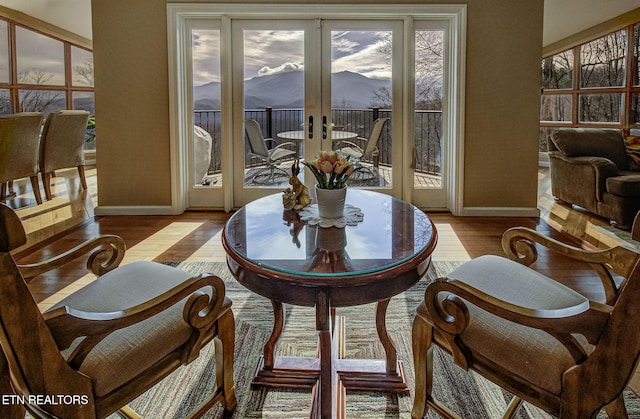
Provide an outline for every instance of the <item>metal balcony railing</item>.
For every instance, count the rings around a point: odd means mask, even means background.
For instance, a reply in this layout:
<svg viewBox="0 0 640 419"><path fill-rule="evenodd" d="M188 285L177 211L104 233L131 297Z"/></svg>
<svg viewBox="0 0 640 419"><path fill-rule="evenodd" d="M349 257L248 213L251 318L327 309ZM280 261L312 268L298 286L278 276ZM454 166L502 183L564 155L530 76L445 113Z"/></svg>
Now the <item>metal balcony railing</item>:
<svg viewBox="0 0 640 419"><path fill-rule="evenodd" d="M415 136L414 153L414 167L416 172L428 174L440 175L441 169L442 135L442 111L436 111L416 110L415 115L414 132ZM254 119L259 122L266 138L273 138L277 140L277 133L303 129L304 117L304 109L279 109L267 108L259 109L245 110L245 119ZM391 117L391 111L387 109L375 108L362 109L344 108L333 108L332 113L333 124L347 131L356 132L359 137L368 138L373 123L378 117ZM211 162L209 173L219 173L221 168L220 155L221 146L220 119L220 110L195 110L194 115L194 123L209 132L213 140ZM391 124L387 123L384 128L378 146L380 153L378 160L380 165L391 166L392 141L391 130ZM246 156L245 167L250 167L262 164L262 162ZM248 142L245 138L245 157L248 153ZM365 141L355 140L359 145L363 146Z"/></svg>

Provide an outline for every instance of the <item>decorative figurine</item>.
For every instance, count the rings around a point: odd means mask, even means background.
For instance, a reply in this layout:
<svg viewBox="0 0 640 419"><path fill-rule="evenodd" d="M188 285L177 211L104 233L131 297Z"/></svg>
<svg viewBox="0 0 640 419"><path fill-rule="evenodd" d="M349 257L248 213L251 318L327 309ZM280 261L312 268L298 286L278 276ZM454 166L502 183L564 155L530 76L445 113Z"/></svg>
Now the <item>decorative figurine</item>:
<svg viewBox="0 0 640 419"><path fill-rule="evenodd" d="M307 187L302 183L298 177L300 170L299 161L297 158L291 167L292 175L289 180L291 187L283 191L283 205L285 209L290 209L299 210L311 204L312 200Z"/></svg>

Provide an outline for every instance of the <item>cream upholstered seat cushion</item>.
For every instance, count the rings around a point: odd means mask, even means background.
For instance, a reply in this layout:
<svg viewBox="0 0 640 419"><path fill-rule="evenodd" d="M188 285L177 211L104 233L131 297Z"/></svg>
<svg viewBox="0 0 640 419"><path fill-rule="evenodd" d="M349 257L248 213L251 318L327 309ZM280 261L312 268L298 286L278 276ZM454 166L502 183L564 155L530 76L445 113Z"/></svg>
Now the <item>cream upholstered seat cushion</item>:
<svg viewBox="0 0 640 419"><path fill-rule="evenodd" d="M95 380L95 392L98 397L104 396L128 381L147 370L159 360L171 353L187 341L193 331L184 320L182 312L184 303L175 305L151 318L129 327L115 331L98 344L89 354L79 370ZM51 310L64 305L76 309L91 312L113 312L140 304L159 295L189 278L190 274L181 270L154 262L140 261L124 265L110 272L59 302ZM62 354L67 356L73 346Z"/></svg>
<svg viewBox="0 0 640 419"><path fill-rule="evenodd" d="M576 363L564 346L545 332L505 320L467 303L470 313L470 323L460 336L462 341L475 355L491 360L504 370L512 371L514 375L557 394L561 393L562 373ZM465 263L446 276L452 279L457 279L499 299L521 306L546 310L553 310L577 306L588 307L589 302L584 296L525 266L505 258L489 255L477 258ZM429 319L424 304L418 309L420 316Z"/></svg>

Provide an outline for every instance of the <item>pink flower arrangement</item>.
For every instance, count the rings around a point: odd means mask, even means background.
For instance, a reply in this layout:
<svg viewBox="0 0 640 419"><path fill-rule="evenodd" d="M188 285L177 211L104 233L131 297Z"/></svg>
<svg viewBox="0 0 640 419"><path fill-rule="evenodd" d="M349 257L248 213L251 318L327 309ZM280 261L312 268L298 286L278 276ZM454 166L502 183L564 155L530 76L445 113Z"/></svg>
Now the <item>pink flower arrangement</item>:
<svg viewBox="0 0 640 419"><path fill-rule="evenodd" d="M321 151L317 159L308 162L304 160L303 164L310 169L316 178L318 187L322 189L339 189L345 187L348 179L356 170L354 164L349 158L341 155L335 151Z"/></svg>

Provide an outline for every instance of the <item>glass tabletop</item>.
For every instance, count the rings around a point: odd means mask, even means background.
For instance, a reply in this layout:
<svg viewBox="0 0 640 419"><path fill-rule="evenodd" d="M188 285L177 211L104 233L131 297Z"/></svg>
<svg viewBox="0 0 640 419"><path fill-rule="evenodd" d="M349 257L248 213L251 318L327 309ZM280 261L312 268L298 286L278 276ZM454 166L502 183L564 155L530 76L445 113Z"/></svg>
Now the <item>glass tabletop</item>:
<svg viewBox="0 0 640 419"><path fill-rule="evenodd" d="M326 228L309 225L302 221L296 211L283 209L281 192L251 202L233 214L226 224L224 235L228 251L233 251L240 257L268 269L307 276L347 276L379 271L398 265L427 250L432 251L435 244L435 230L431 221L424 212L412 205L394 197L376 192L350 188L347 193L346 203L361 209L365 219L356 225L342 228L332 227Z"/></svg>

